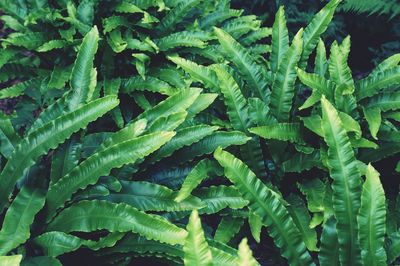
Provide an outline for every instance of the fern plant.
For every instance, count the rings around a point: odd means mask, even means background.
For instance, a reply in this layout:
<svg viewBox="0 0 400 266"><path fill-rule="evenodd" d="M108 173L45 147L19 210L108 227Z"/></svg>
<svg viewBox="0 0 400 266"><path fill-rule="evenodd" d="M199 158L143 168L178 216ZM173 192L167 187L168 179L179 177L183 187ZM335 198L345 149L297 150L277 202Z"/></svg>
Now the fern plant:
<svg viewBox="0 0 400 266"><path fill-rule="evenodd" d="M2 19L13 32L2 40L3 49L0 57L1 79L6 87L0 90L0 98L19 98L15 114L0 116L0 148L1 158L0 187L1 224L0 235L0 265L61 265L69 257L86 251L90 260L106 265L133 265L139 256L148 262L191 265L383 265L394 263L400 255L396 193L387 193L385 170L379 165L400 152L398 129L400 104L397 88L400 82L398 53L385 60L365 78L355 81L347 62L351 44L349 36L342 43L332 42L328 59L323 36L341 1L332 0L292 37L287 28L284 7L279 8L272 27L264 27L256 17L231 8L229 1L166 0L144 1L0 1L6 13Z"/></svg>

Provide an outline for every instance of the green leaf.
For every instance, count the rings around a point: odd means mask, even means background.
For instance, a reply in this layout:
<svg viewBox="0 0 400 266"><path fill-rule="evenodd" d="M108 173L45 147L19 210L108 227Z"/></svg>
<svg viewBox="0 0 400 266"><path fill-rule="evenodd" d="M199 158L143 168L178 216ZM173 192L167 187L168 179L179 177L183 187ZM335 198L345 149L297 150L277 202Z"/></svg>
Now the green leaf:
<svg viewBox="0 0 400 266"><path fill-rule="evenodd" d="M165 15L156 28L158 32L164 35L174 29L177 24L181 22L190 11L191 10L195 7L199 5L200 1L201 0L189 0L185 1L180 1L177 6L176 6L169 12Z"/></svg>
<svg viewBox="0 0 400 266"><path fill-rule="evenodd" d="M269 95L270 93L267 88L267 82L265 78L266 74L265 69L258 65L248 51L238 42L231 36L226 32L218 28L214 27L214 33L216 34L219 41L224 50L227 57L234 63L238 70L244 78L248 85L252 90L255 95L261 99L266 103L269 103Z"/></svg>
<svg viewBox="0 0 400 266"><path fill-rule="evenodd" d="M119 142L112 146L103 148L96 153L92 155L73 169L65 176L50 186L47 196L47 206L48 218L53 217L54 213L57 209L65 204L77 190L82 189L92 184L96 183L100 176L108 175L113 168L119 168L126 164L135 162L153 152L173 137L174 132L158 132L139 137L135 137L126 141Z"/></svg>
<svg viewBox="0 0 400 266"><path fill-rule="evenodd" d="M240 131L245 132L250 124L248 114L248 109L247 102L242 93L238 85L232 76L221 66L216 65L213 69L216 73L219 81L219 88L224 98L225 105L227 106L227 113L233 128Z"/></svg>
<svg viewBox="0 0 400 266"><path fill-rule="evenodd" d="M33 165L40 156L45 154L51 149L56 148L59 144L63 142L72 134L80 129L85 127L92 121L103 115L113 108L118 104L118 100L113 96L108 96L103 98L93 101L81 107L75 111L65 114L35 130L22 140L9 159L0 175L0 210L2 210L7 201L8 197L12 191L17 180L22 177L26 169Z"/></svg>
<svg viewBox="0 0 400 266"><path fill-rule="evenodd" d="M177 130L176 134L173 139L164 145L152 155L149 158L147 162L151 164L161 160L163 158L170 157L176 151L184 147L189 147L195 143L197 143L206 137L214 133L219 127L214 126L202 125L194 126L183 128L184 129Z"/></svg>
<svg viewBox="0 0 400 266"><path fill-rule="evenodd" d="M391 56L384 60L371 72L369 76L374 76L388 69L398 66L400 62L400 53L398 53Z"/></svg>
<svg viewBox="0 0 400 266"><path fill-rule="evenodd" d="M238 190L242 194L243 198L249 201L249 209L261 217L264 225L266 225L270 235L274 240L276 246L280 248L283 256L288 259L290 265L313 265L311 258L302 239L301 235L296 226L282 202L275 192L274 192L259 180L249 168L231 154L219 148L215 151L214 156L225 169L225 174Z"/></svg>
<svg viewBox="0 0 400 266"><path fill-rule="evenodd" d="M227 244L240 230L244 223L244 221L242 218L224 217L223 217L217 228L213 239L222 243Z"/></svg>
<svg viewBox="0 0 400 266"><path fill-rule="evenodd" d="M208 67L203 66L196 63L177 56L168 56L167 58L180 67L186 72L190 74L190 75L194 80L202 83L203 84L212 91L216 91L216 88L219 88L218 81L216 74Z"/></svg>
<svg viewBox="0 0 400 266"><path fill-rule="evenodd" d="M91 100L93 93L90 89L91 78L91 74L93 67L93 61L97 50L99 37L96 25L91 31L86 34L79 49L76 60L72 69L70 85L73 92L69 99L68 104L70 111L75 109L82 104L89 102Z"/></svg>
<svg viewBox="0 0 400 266"><path fill-rule="evenodd" d="M198 197L191 196L188 197L179 203L174 200L177 194L176 192L166 187L157 184L141 181L143 182L135 181L121 181L122 189L116 193L112 193L107 196L101 198L116 203L126 203L142 211L184 211L188 210L199 209L205 206Z"/></svg>
<svg viewBox="0 0 400 266"><path fill-rule="evenodd" d="M0 152L5 158L9 159L9 158L15 149L18 144L21 140L21 139L17 133L16 133L14 128L11 122L11 120L6 117L0 116Z"/></svg>
<svg viewBox="0 0 400 266"><path fill-rule="evenodd" d="M321 35L328 27L333 17L336 8L341 1L342 0L332 0L315 15L304 31L303 39L304 39L303 51L300 65L304 68L312 51L315 47Z"/></svg>
<svg viewBox="0 0 400 266"><path fill-rule="evenodd" d="M56 182L65 175L77 165L80 158L80 152L81 144L77 143L76 139L72 139L67 141L57 150L53 156L52 160L50 178L51 182Z"/></svg>
<svg viewBox="0 0 400 266"><path fill-rule="evenodd" d="M303 32L303 29L300 29L294 38L291 45L288 49L283 56L282 61L279 65L273 82L271 94L271 100L270 105L271 111L277 120L281 122L287 122L289 119L292 106L292 101L295 95L295 83L297 76L296 72L296 68L301 56L303 44L302 36Z"/></svg>
<svg viewBox="0 0 400 266"><path fill-rule="evenodd" d="M197 157L214 152L216 148L221 147L225 148L230 146L237 145L242 145L247 143L251 139L247 135L241 132L237 131L228 131L230 132L222 131L217 131L204 138L198 142L191 145L192 146L185 147L175 152L173 157L169 158L166 162L170 162L176 164L187 162L192 160Z"/></svg>
<svg viewBox="0 0 400 266"><path fill-rule="evenodd" d="M392 264L400 255L400 232L396 231L388 235L385 245L385 247L387 255L387 264Z"/></svg>
<svg viewBox="0 0 400 266"><path fill-rule="evenodd" d="M180 111L185 110L191 106L199 96L201 92L201 89L193 88L181 90L175 94L169 97L155 106L151 109L147 110L138 116L136 120L144 118L147 120L149 126L158 118L161 116L167 116L173 113L179 112Z"/></svg>
<svg viewBox="0 0 400 266"><path fill-rule="evenodd" d="M251 251L247 243L247 239L245 238L240 242L239 247L238 255L239 257L238 266L257 266L258 264L256 260L255 260Z"/></svg>
<svg viewBox="0 0 400 266"><path fill-rule="evenodd" d="M111 233L106 236L101 238L97 241L87 240L72 235L57 231L53 231L44 233L34 239L33 242L39 247L40 247L45 255L53 257L56 257L65 253L68 253L76 250L83 246L87 247L93 250L97 250L102 248L115 246L114 245L126 234L117 232L115 233Z"/></svg>
<svg viewBox="0 0 400 266"><path fill-rule="evenodd" d="M336 86L345 85L355 88L354 87L354 82L353 80L351 71L347 63L346 57L344 55L341 51L339 45L335 42L334 42L331 47L331 51L329 63L329 71L331 79L338 85Z"/></svg>
<svg viewBox="0 0 400 266"><path fill-rule="evenodd" d="M275 139L285 141L300 143L304 143L299 124L295 123L277 123L279 124L271 125L267 126L255 127L249 129L250 132L259 136L266 139Z"/></svg>
<svg viewBox="0 0 400 266"><path fill-rule="evenodd" d="M372 97L365 101L365 107L368 108L378 108L384 112L394 110L400 109L400 94L399 92L395 92L393 93L381 93L378 95Z"/></svg>
<svg viewBox="0 0 400 266"><path fill-rule="evenodd" d="M315 64L314 62L315 67L314 68L314 72L319 75L324 77L326 73L328 65L328 63L326 55L326 50L324 42L323 43L322 39L319 39L319 42L316 51Z"/></svg>
<svg viewBox="0 0 400 266"><path fill-rule="evenodd" d="M298 186L300 190L305 196L307 200L307 205L310 212L320 212L324 211L325 184L319 179L312 179L306 181L302 183L298 183Z"/></svg>
<svg viewBox="0 0 400 266"><path fill-rule="evenodd" d="M319 95L325 95L328 99L333 100L334 98L334 93L335 87L334 83L333 83L326 79L322 76L318 74L314 74L308 73L304 71L299 68L297 68L297 74L301 82L305 85L309 87L314 91L312 92L318 92Z"/></svg>
<svg viewBox="0 0 400 266"><path fill-rule="evenodd" d="M10 256L0 256L0 263L1 265L10 266L19 266L21 262L22 258L22 255L12 255Z"/></svg>
<svg viewBox="0 0 400 266"><path fill-rule="evenodd" d="M59 231L67 233L76 231L81 232L90 232L105 229L111 232L135 232L141 234L147 238L170 244L183 244L187 235L186 231L170 223L159 216L145 213L140 211L133 207L123 203L118 204L102 201L93 200L91 201L82 201L62 211L47 227L47 231Z"/></svg>
<svg viewBox="0 0 400 266"><path fill-rule="evenodd" d="M333 204L337 221L337 228L340 247L340 259L341 263L346 264L357 265L361 264L360 249L358 241L357 218L356 218L360 205L361 179L357 164L351 144L338 113L328 100L322 97L321 101L322 105L322 126L324 134L324 139L328 146L328 156L327 160L330 174L333 180L332 187L334 192L333 200Z"/></svg>
<svg viewBox="0 0 400 266"><path fill-rule="evenodd" d="M135 76L122 80L120 90L124 93L130 93L138 91L146 91L155 92L167 95L173 95L178 92L177 91L176 89L171 87L168 83L161 80L155 77L148 75L147 74L146 79L144 79L139 76Z"/></svg>
<svg viewBox="0 0 400 266"><path fill-rule="evenodd" d="M211 40L213 38L209 32L201 31L182 31L180 32L176 32L169 35L165 37L155 40L156 45L159 47L160 51L167 51L179 47L196 47L203 48L207 45L205 41Z"/></svg>
<svg viewBox="0 0 400 266"><path fill-rule="evenodd" d="M45 197L44 193L39 189L31 189L30 187L24 186L13 201L6 213L0 233L0 255L5 255L12 250L27 241L30 236L30 225L33 223L35 216L44 205Z"/></svg>
<svg viewBox="0 0 400 266"><path fill-rule="evenodd" d="M281 6L276 13L274 22L272 30L272 47L270 59L271 69L273 73L276 73L283 59L284 54L285 54L289 47L289 43L288 30L286 24L285 13L284 6Z"/></svg>
<svg viewBox="0 0 400 266"><path fill-rule="evenodd" d="M361 197L361 207L357 218L358 222L359 237L362 253L361 253L364 265L386 265L386 253L383 247L386 231L386 215L385 194L379 178L379 174L369 163L366 173L366 180L363 186Z"/></svg>
<svg viewBox="0 0 400 266"><path fill-rule="evenodd" d="M331 216L324 225L323 230L321 237L321 244L320 251L318 255L319 261L321 266L337 266L341 265L339 259L340 254L339 251L338 234L336 228L336 222L335 217Z"/></svg>
<svg viewBox="0 0 400 266"><path fill-rule="evenodd" d="M248 221L252 236L257 241L255 242L260 243L260 239L262 227L262 221L260 217L256 214L252 212L249 212L249 216Z"/></svg>
<svg viewBox="0 0 400 266"><path fill-rule="evenodd" d="M371 132L371 136L375 139L377 139L377 134L379 130L381 123L382 118L381 117L381 109L377 107L372 107L374 108L363 108L364 115L366 120L367 120L370 132Z"/></svg>
<svg viewBox="0 0 400 266"><path fill-rule="evenodd" d="M20 82L16 84L9 87L4 88L0 90L0 99L13 98L23 95L26 89L31 88L35 88L40 87L40 85L43 79L43 78L38 77L40 78L36 78L30 79L26 81Z"/></svg>
<svg viewBox="0 0 400 266"><path fill-rule="evenodd" d="M288 204L289 202L288 210L293 220L301 234L304 242L308 250L313 251L318 251L317 244L317 235L315 229L310 228L311 217L302 199L296 195L292 194L287 198Z"/></svg>
<svg viewBox="0 0 400 266"><path fill-rule="evenodd" d="M379 73L375 75L366 77L366 78L359 81L356 85L356 94L357 100L361 100L379 93L379 92L383 90L399 84L400 82L400 66L395 66L397 67L390 68Z"/></svg>
<svg viewBox="0 0 400 266"><path fill-rule="evenodd" d="M239 192L232 186L226 186L220 185L218 186L211 186L206 188L202 188L193 192L193 195L200 198L203 202L207 204L206 208L199 209L200 213L212 214L220 211L225 208L229 207L231 209L240 209L244 207L248 204L248 201L242 198Z"/></svg>
<svg viewBox="0 0 400 266"><path fill-rule="evenodd" d="M180 202L187 198L194 189L204 180L209 177L210 174L214 172L219 172L219 165L218 165L214 162L207 159L203 159L195 165L186 177L175 199L175 201Z"/></svg>
<svg viewBox="0 0 400 266"><path fill-rule="evenodd" d="M185 243L183 247L184 253L184 264L189 266L193 265L200 266L205 265L203 266L208 266L213 265L213 257L211 251L205 238L201 223L197 210L193 210L190 216L189 221L187 228L188 234L186 238Z"/></svg>

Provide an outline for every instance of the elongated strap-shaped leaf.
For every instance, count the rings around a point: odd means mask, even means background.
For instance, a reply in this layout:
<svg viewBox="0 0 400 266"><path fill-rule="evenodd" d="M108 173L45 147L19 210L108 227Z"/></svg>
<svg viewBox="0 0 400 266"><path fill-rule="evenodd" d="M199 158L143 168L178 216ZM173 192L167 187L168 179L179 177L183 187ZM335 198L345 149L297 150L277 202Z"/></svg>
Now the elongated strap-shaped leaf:
<svg viewBox="0 0 400 266"><path fill-rule="evenodd" d="M150 133L160 131L170 131L174 130L179 126L185 121L187 115L187 111L181 111L174 113L170 114L167 116L162 116L156 119L153 124L146 129L147 133Z"/></svg>
<svg viewBox="0 0 400 266"><path fill-rule="evenodd" d="M24 243L30 237L30 226L33 222L35 216L44 205L45 195L40 189L33 189L24 186L12 203L6 213L0 233L0 255L5 255L13 249Z"/></svg>
<svg viewBox="0 0 400 266"><path fill-rule="evenodd" d="M242 198L239 192L232 186L225 186L222 185L218 186L212 186L194 191L192 194L200 198L208 206L200 210L199 209L200 213L204 213L209 214L216 213L225 208L228 207L231 209L240 209L248 205L248 201Z"/></svg>
<svg viewBox="0 0 400 266"><path fill-rule="evenodd" d="M214 162L207 159L203 159L194 167L186 177L175 199L175 201L180 202L188 197L193 190L204 180L208 178L209 174L215 172L219 172L219 165Z"/></svg>
<svg viewBox="0 0 400 266"><path fill-rule="evenodd" d="M390 264L394 262L400 255L400 233L397 231L396 231L388 235L385 245L385 247L387 255L387 263Z"/></svg>
<svg viewBox="0 0 400 266"><path fill-rule="evenodd" d="M374 139L377 139L377 134L379 130L381 123L382 119L381 114L381 109L378 107L374 107L372 108L364 108L363 110L365 118L367 121L371 135Z"/></svg>
<svg viewBox="0 0 400 266"><path fill-rule="evenodd" d="M366 173L366 180L363 186L361 197L361 205L358 217L358 225L360 244L363 253L361 253L364 265L386 265L386 253L384 249L384 242L386 227L386 215L385 194L381 183L379 179L379 174L369 163Z"/></svg>
<svg viewBox="0 0 400 266"><path fill-rule="evenodd" d="M3 49L1 54L0 57L0 69L6 64L16 55L20 52L19 51L15 49L9 48L5 49ZM4 17L5 16L1 17L4 18Z"/></svg>
<svg viewBox="0 0 400 266"><path fill-rule="evenodd" d="M261 99L266 103L269 103L269 96L270 92L267 88L266 71L260 66L255 62L254 58L250 55L249 51L245 49L242 45L226 32L220 29L214 27L214 31L220 43L229 59L235 64L239 72L241 73L251 89L252 89L254 94Z"/></svg>
<svg viewBox="0 0 400 266"><path fill-rule="evenodd" d="M372 97L367 100L364 106L367 108L378 108L384 112L392 110L395 110L400 109L400 92L394 92L392 93L381 93L378 95Z"/></svg>
<svg viewBox="0 0 400 266"><path fill-rule="evenodd" d="M244 35L252 31L255 31L259 29L261 25L261 21L257 19L257 16L253 15L246 15L235 18L234 18L226 22L222 25L222 29L234 38L238 39Z"/></svg>
<svg viewBox="0 0 400 266"><path fill-rule="evenodd" d="M176 151L186 146L189 146L200 141L204 138L212 134L219 128L215 126L199 125L197 126L187 127L177 131L177 133L172 140L167 143L162 147L158 150L149 158L148 163L154 163L173 154Z"/></svg>
<svg viewBox="0 0 400 266"><path fill-rule="evenodd" d="M1 265L14 266L19 266L22 260L23 255L13 255L9 256L0 256L0 263Z"/></svg>
<svg viewBox="0 0 400 266"><path fill-rule="evenodd" d="M251 233L253 237L256 241L258 243L260 243L261 232L262 228L262 221L260 217L256 214L252 212L249 212L248 222L250 229Z"/></svg>
<svg viewBox="0 0 400 266"><path fill-rule="evenodd" d="M305 196L307 200L307 204L308 208L311 212L320 212L324 211L325 184L319 179L311 179L313 180L308 180L300 184L298 184L299 189Z"/></svg>
<svg viewBox="0 0 400 266"><path fill-rule="evenodd" d="M317 244L317 235L315 229L310 228L310 224L311 218L305 205L301 198L295 195L291 194L287 199L289 203L288 210L293 220L301 234L304 242L308 250L313 251L318 251Z"/></svg>
<svg viewBox="0 0 400 266"><path fill-rule="evenodd" d="M244 133L237 131L228 131L230 132L222 131L216 131L199 141L187 147L183 147L183 148L175 152L171 158L167 158L166 162L170 162L176 164L182 163L190 161L199 156L207 154L211 154L218 147L224 147L224 148L235 145L242 145L248 142L251 138Z"/></svg>
<svg viewBox="0 0 400 266"><path fill-rule="evenodd" d="M278 124L266 126L256 127L250 128L249 131L254 134L261 136L262 138L269 139L274 139L299 143L304 143L301 132L300 127L300 125L296 123L278 123Z"/></svg>
<svg viewBox="0 0 400 266"><path fill-rule="evenodd" d="M332 0L315 15L304 31L303 39L304 39L303 51L300 65L304 68L312 51L316 46L321 35L326 30L332 19L336 8L341 1L342 0Z"/></svg>
<svg viewBox="0 0 400 266"><path fill-rule="evenodd" d="M149 126L158 118L161 116L167 116L173 113L179 112L180 111L185 110L190 107L199 96L201 92L201 89L193 88L189 88L191 89L186 89L182 90L175 94L169 97L155 106L151 109L147 110L138 116L136 120L144 118L147 120Z"/></svg>
<svg viewBox="0 0 400 266"><path fill-rule="evenodd" d="M123 188L119 192L111 194L102 198L106 200L117 203L125 203L131 205L136 208L143 211L183 211L204 208L206 203L202 203L199 198L192 196L187 197L186 199L178 203L174 200L177 194L176 192L166 187L156 184L145 182L120 181Z"/></svg>
<svg viewBox="0 0 400 266"><path fill-rule="evenodd" d="M243 45L249 46L255 43L259 40L266 38L272 35L272 28L266 27L262 28L261 28L255 31L253 31L241 38L240 41Z"/></svg>
<svg viewBox="0 0 400 266"><path fill-rule="evenodd" d="M61 116L38 129L30 134L20 142L15 151L11 156L0 175L0 210L2 210L17 180L23 176L24 171L35 163L36 159L45 154L51 149L55 148L72 134L80 129L85 127L92 121L103 115L118 105L118 101L115 96L108 96L103 98L93 101L85 105L74 111Z"/></svg>
<svg viewBox="0 0 400 266"><path fill-rule="evenodd" d="M68 102L69 109L72 110L76 109L79 105L83 104L91 100L94 91L90 91L91 74L93 67L93 61L97 50L99 37L97 27L94 27L91 31L87 33L83 40L78 53L77 58L73 67L71 75L71 81L70 85L73 92Z"/></svg>
<svg viewBox="0 0 400 266"><path fill-rule="evenodd" d="M288 30L286 24L285 13L284 6L281 6L275 16L275 19L272 30L272 46L270 60L272 73L276 73L282 60L284 55L289 47L289 43Z"/></svg>
<svg viewBox="0 0 400 266"><path fill-rule="evenodd" d="M326 54L326 50L324 42L323 43L322 39L319 39L319 42L316 51L315 63L314 72L319 75L324 77L326 73L328 65L327 57Z"/></svg>
<svg viewBox="0 0 400 266"><path fill-rule="evenodd" d="M125 233L115 232L101 238L97 241L88 240L77 237L76 236L57 231L53 231L42 234L34 239L33 242L42 249L43 253L48 256L56 257L65 253L68 253L76 250L82 246L85 246L91 249L96 250L102 248L114 246L116 242L122 238Z"/></svg>
<svg viewBox="0 0 400 266"><path fill-rule="evenodd" d="M145 91L156 92L167 95L172 95L176 93L176 89L171 87L168 83L161 80L155 77L147 75L145 80L140 76L134 76L124 80L123 81L122 79L120 91L124 93L130 93L136 91Z"/></svg>
<svg viewBox="0 0 400 266"><path fill-rule="evenodd" d="M219 87L218 82L218 80L215 73L210 68L197 64L196 63L177 56L168 56L169 61L170 60L178 66L182 68L185 72L189 73L192 78L197 81L202 83L208 88L212 91L216 91L217 90L215 89Z"/></svg>
<svg viewBox="0 0 400 266"><path fill-rule="evenodd" d="M214 236L214 240L227 244L240 230L244 223L244 222L243 218L235 217L237 218L231 217L223 217L217 228Z"/></svg>
<svg viewBox="0 0 400 266"><path fill-rule="evenodd" d="M287 210L275 193L258 179L249 169L246 165L229 153L219 148L214 153L215 157L225 170L225 174L240 192L245 199L249 201L249 209L261 217L263 224L267 226L270 236L274 239L275 243L281 250L284 257L288 259L290 265L313 265L312 260L308 252L300 234L294 222L290 216Z"/></svg>
<svg viewBox="0 0 400 266"><path fill-rule="evenodd" d="M0 152L5 158L9 158L15 149L18 144L21 140L19 136L15 131L10 119L0 116Z"/></svg>
<svg viewBox="0 0 400 266"><path fill-rule="evenodd" d="M190 214L189 222L187 226L188 235L187 236L183 247L184 253L184 264L188 266L194 265L199 266L209 266L213 265L213 260L211 251L205 238L201 223L197 210L193 210L191 216Z"/></svg>
<svg viewBox="0 0 400 266"><path fill-rule="evenodd" d="M288 49L283 56L282 61L277 70L272 87L271 96L271 100L270 105L271 111L277 120L281 122L285 122L289 120L290 113L292 105L292 101L295 95L295 86L294 86L297 76L296 72L296 68L302 52L302 47L303 43L302 38L303 31L301 28L295 36L290 47Z"/></svg>
<svg viewBox="0 0 400 266"><path fill-rule="evenodd" d="M215 11L208 14L204 17L199 20L199 24L202 29L206 29L210 27L215 26L219 23L220 23L230 18L234 17L238 17L243 14L243 10L228 9L224 8Z"/></svg>
<svg viewBox="0 0 400 266"><path fill-rule="evenodd" d="M72 169L77 165L80 158L80 152L81 144L74 139L72 139L65 142L56 152L53 156L51 167L51 171L50 178L51 182L55 182L68 173Z"/></svg>
<svg viewBox="0 0 400 266"><path fill-rule="evenodd" d="M336 222L335 217L331 216L324 225L323 230L321 237L321 244L320 251L318 255L319 261L321 266L337 266L341 265L339 259L339 251L338 234L336 228Z"/></svg>
<svg viewBox="0 0 400 266"><path fill-rule="evenodd" d="M73 91L69 91L66 93L60 98L54 102L41 112L38 117L33 123L27 132L26 135L28 135L42 126L51 121L54 120L64 114L67 109L67 104L71 94L73 93Z"/></svg>
<svg viewBox="0 0 400 266"><path fill-rule="evenodd" d="M282 163L282 168L284 171L289 173L292 172L300 173L306 170L309 170L315 167L319 168L324 169L323 165L321 161L321 157L320 152L316 151L313 152L309 154L299 153L295 154L292 158Z"/></svg>
<svg viewBox="0 0 400 266"><path fill-rule="evenodd" d="M308 73L304 71L299 68L297 68L297 74L301 82L305 85L318 92L320 95L323 94L329 99L332 100L334 99L334 94L335 86L331 81L327 80L322 76L318 74L314 74Z"/></svg>
<svg viewBox="0 0 400 266"><path fill-rule="evenodd" d="M195 47L204 48L206 45L206 41L211 40L212 38L211 33L204 31L182 31L180 32L176 32L164 37L157 40L154 40L160 51L165 51L170 50L177 47Z"/></svg>
<svg viewBox="0 0 400 266"><path fill-rule="evenodd" d="M170 245L152 240L149 240L143 237L136 234L127 234L117 245L112 248L101 251L105 255L113 253L120 253L135 252L135 254L141 254L149 256L155 256L157 257L161 255L180 259L180 263L183 262L184 254L182 246L178 245ZM212 254L214 264L225 266L230 266L235 265L237 261L237 257L230 252L222 250L220 243L218 247L211 246L216 242L212 242L211 243L209 239L210 245L210 249Z"/></svg>
<svg viewBox="0 0 400 266"><path fill-rule="evenodd" d="M200 1L201 0L189 0L185 1L182 1L170 11L165 16L158 25L157 28L158 32L162 34L163 35L171 30L179 23L180 23L189 12L192 9L197 5L199 5Z"/></svg>
<svg viewBox="0 0 400 266"><path fill-rule="evenodd" d="M390 68L372 76L368 76L368 77L357 82L356 87L356 94L357 100L361 100L368 97L372 96L389 87L397 85L400 83L400 66L395 66L397 67Z"/></svg>
<svg viewBox="0 0 400 266"><path fill-rule="evenodd" d="M398 53L391 56L384 60L371 72L369 76L374 76L388 69L398 66L400 62L400 53Z"/></svg>
<svg viewBox="0 0 400 266"><path fill-rule="evenodd" d="M334 42L331 47L331 51L329 65L329 71L331 79L339 86L343 84L350 86L354 86L354 82L352 76L351 71L347 63L346 57L343 55L337 42Z"/></svg>
<svg viewBox="0 0 400 266"><path fill-rule="evenodd" d="M1 89L0 92L0 99L13 98L23 95L25 90L29 88L31 88L38 89L43 79L43 78L38 77L40 78L33 78L29 80L21 82L18 83L9 87Z"/></svg>
<svg viewBox="0 0 400 266"><path fill-rule="evenodd" d="M361 264L360 249L358 241L357 218L356 216L360 206L361 179L357 164L351 144L338 113L328 100L323 97L321 98L323 119L322 120L322 127L324 134L324 139L328 146L328 156L327 161L331 177L333 178L332 188L334 192L333 199L333 204L337 221L337 228L340 247L340 260L342 264L349 265L357 265Z"/></svg>
<svg viewBox="0 0 400 266"><path fill-rule="evenodd" d="M170 223L166 220L156 215L147 214L138 210L133 207L123 203L117 204L105 201L91 200L93 201L82 201L62 211L47 227L47 231L59 231L67 233L72 232L90 232L105 229L111 232L136 232L148 238L171 244L182 244L187 235L186 231Z"/></svg>
<svg viewBox="0 0 400 266"><path fill-rule="evenodd" d="M57 182L50 186L47 196L47 204L48 218L51 218L57 208L62 207L66 201L70 199L73 193L88 186L88 185L96 183L100 176L108 175L111 169L120 167L128 163L133 163L138 160L143 158L164 144L173 137L174 133L172 132L157 132L128 140L117 144L107 148L105 148L94 154L73 169L65 176Z"/></svg>
<svg viewBox="0 0 400 266"><path fill-rule="evenodd" d="M247 239L245 238L240 242L239 247L238 255L239 257L238 266L257 266L258 264L256 260L255 260L249 247L247 243Z"/></svg>
<svg viewBox="0 0 400 266"><path fill-rule="evenodd" d="M109 137L103 141L103 142L98 149L98 150L113 146L113 145L129 140L133 138L141 135L145 130L147 125L147 121L144 119L140 119L128 125L122 129L114 133Z"/></svg>
<svg viewBox="0 0 400 266"><path fill-rule="evenodd" d="M246 99L244 98L238 85L232 76L221 66L217 66L213 68L217 75L220 83L219 87L224 97L225 102L228 111L228 115L234 129L244 132L246 131L249 125L248 108Z"/></svg>

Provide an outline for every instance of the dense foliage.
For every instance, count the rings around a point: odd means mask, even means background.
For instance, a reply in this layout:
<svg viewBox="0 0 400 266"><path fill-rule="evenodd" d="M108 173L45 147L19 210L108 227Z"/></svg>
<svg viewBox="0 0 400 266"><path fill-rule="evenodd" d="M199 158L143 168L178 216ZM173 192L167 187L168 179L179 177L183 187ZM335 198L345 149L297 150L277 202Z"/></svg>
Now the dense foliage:
<svg viewBox="0 0 400 266"><path fill-rule="evenodd" d="M266 26L255 16L231 7L229 0L85 0L81 1L63 0L0 0L0 6L5 13L1 18L7 31L1 42L0 65L0 101L14 99L16 106L0 115L0 265L56 265L78 263L85 265L138 265L142 263L203 265L392 265L400 255L400 222L397 178L400 167L396 160L400 151L400 54L391 55L366 76L360 79L354 77L348 63L351 46L350 36L330 44L324 41L324 35L342 1L332 0L313 16L304 28L288 30L284 6L279 8L270 27Z"/></svg>

